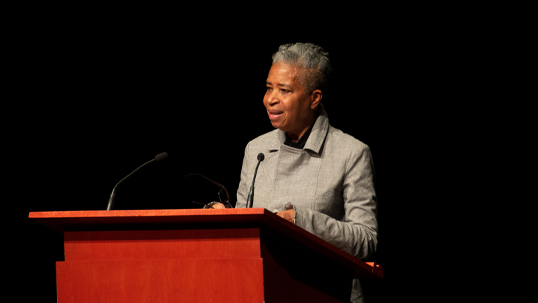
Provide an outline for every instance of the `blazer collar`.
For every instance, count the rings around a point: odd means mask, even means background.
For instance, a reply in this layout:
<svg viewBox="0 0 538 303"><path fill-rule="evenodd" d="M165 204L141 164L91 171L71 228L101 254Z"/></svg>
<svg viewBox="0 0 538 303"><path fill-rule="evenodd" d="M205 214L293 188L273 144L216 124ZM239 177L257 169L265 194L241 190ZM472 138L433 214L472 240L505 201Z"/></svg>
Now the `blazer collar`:
<svg viewBox="0 0 538 303"><path fill-rule="evenodd" d="M313 127L310 135L305 145L304 150L310 150L315 153L319 154L320 151L329 129L329 121L327 113L324 108L323 104L320 104L320 112L318 117ZM269 149L271 152L279 150L284 143L286 139L286 134L278 128L275 132L275 135L269 147Z"/></svg>

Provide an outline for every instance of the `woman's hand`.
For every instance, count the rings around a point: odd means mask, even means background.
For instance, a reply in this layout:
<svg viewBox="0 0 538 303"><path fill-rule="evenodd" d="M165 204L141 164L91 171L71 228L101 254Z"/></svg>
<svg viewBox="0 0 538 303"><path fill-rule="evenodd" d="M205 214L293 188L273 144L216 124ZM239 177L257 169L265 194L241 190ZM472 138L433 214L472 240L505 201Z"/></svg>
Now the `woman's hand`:
<svg viewBox="0 0 538 303"><path fill-rule="evenodd" d="M205 206L204 209L222 209L227 208L224 205L224 204L217 202L213 203L210 203L210 206L206 208Z"/></svg>
<svg viewBox="0 0 538 303"><path fill-rule="evenodd" d="M281 217L294 224L295 224L294 219L295 217L295 213L294 209L290 209L288 210L282 211L277 213L277 215Z"/></svg>

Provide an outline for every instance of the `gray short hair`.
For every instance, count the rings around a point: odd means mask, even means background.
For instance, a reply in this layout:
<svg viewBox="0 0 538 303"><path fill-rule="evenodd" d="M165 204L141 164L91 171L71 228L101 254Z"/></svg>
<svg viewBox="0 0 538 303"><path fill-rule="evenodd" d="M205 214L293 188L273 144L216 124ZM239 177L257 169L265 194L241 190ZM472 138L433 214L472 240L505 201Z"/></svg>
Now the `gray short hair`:
<svg viewBox="0 0 538 303"><path fill-rule="evenodd" d="M280 46L278 51L273 54L272 58L274 64L278 62L286 63L298 67L301 71L299 76L301 83L308 94L311 94L314 90L319 89L323 91L327 86L330 74L332 70L329 58L329 53L327 52L321 47L311 43L297 43L293 44L285 44Z"/></svg>

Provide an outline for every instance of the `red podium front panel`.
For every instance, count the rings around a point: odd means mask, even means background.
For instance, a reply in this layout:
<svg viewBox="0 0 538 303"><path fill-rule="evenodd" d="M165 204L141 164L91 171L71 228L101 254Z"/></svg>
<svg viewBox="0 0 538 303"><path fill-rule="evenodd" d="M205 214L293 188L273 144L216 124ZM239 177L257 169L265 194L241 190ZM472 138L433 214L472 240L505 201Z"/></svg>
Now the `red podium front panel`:
<svg viewBox="0 0 538 303"><path fill-rule="evenodd" d="M57 290L58 302L207 302L264 302L263 285L263 269L262 258L254 259L235 260L231 259L135 260L81 261L58 262L56 266L57 274Z"/></svg>
<svg viewBox="0 0 538 303"><path fill-rule="evenodd" d="M64 231L64 240L65 262L57 262L57 286L58 302L263 302L263 264L260 247L260 230L255 228L247 229L197 229L175 230L140 230Z"/></svg>

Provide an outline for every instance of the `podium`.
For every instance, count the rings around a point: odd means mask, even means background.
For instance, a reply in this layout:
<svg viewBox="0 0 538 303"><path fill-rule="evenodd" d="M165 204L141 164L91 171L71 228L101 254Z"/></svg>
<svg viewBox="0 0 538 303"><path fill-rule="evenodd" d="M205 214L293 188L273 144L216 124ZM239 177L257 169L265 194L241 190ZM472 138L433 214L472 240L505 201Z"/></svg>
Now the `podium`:
<svg viewBox="0 0 538 303"><path fill-rule="evenodd" d="M383 268L376 264L364 262L328 243L265 209L256 208L252 209L189 209L31 212L28 217L64 235L64 260L56 263L57 302L190 302L346 302L349 298L353 278L383 278Z"/></svg>

